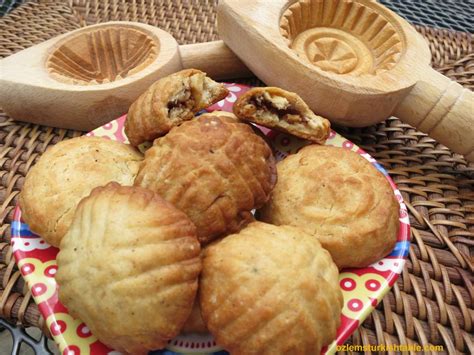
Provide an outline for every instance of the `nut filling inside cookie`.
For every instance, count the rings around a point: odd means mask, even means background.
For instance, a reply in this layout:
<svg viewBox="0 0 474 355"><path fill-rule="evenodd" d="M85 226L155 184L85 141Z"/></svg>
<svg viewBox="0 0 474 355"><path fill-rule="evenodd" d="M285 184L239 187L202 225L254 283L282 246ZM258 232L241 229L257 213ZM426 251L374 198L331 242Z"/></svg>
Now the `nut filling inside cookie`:
<svg viewBox="0 0 474 355"><path fill-rule="evenodd" d="M189 115L194 115L194 111L204 104L206 106L212 103L212 98L216 95L216 91L220 90L220 85L201 73L197 73L183 80L179 89L171 98L167 103L168 117L175 123L180 123L186 119Z"/></svg>
<svg viewBox="0 0 474 355"><path fill-rule="evenodd" d="M288 124L301 126L302 127L308 126L312 128L316 128L320 126L319 122L305 115L299 110L294 107L285 97L276 95L271 95L267 92L263 92L262 94L253 96L249 99L249 105L253 105L255 108L255 113L258 118L264 120L268 120L275 124L277 124L284 126Z"/></svg>
<svg viewBox="0 0 474 355"><path fill-rule="evenodd" d="M173 99L167 103L168 115L170 119L174 122L183 120L181 118L182 114L186 115L192 110L195 105L195 101L191 95L191 91L189 87L189 83L188 85L183 84L181 90L171 98Z"/></svg>

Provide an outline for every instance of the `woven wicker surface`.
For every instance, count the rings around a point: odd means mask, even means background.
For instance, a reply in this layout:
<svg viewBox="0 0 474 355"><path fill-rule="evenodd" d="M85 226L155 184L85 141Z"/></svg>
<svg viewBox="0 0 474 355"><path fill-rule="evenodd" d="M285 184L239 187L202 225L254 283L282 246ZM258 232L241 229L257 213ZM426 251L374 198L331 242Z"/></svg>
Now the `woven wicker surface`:
<svg viewBox="0 0 474 355"><path fill-rule="evenodd" d="M412 23L422 25L468 32L474 32L474 23L472 19L474 16L474 0L379 0L380 2L397 12ZM0 0L0 17L12 10L12 9L29 0Z"/></svg>
<svg viewBox="0 0 474 355"><path fill-rule="evenodd" d="M474 166L416 130L392 117L385 122L362 129L337 128L338 131L366 150L387 168L402 192L409 208L413 234L413 243L407 264L400 278L380 305L348 341L354 344L440 344L448 352L474 353L474 290L473 286L474 206ZM216 40L214 1L111 1L70 0L30 2L17 8L0 20L0 57L4 57L59 34L82 26L110 20L129 20L150 23L168 31L182 44ZM81 133L14 122L0 112L0 162L1 170L0 205L0 316L20 325L43 327L44 323L14 263L9 242L12 213L26 173L47 147L69 137L77 136ZM466 33L417 27L429 42L433 55L433 67L468 88L474 88L474 53L472 36Z"/></svg>

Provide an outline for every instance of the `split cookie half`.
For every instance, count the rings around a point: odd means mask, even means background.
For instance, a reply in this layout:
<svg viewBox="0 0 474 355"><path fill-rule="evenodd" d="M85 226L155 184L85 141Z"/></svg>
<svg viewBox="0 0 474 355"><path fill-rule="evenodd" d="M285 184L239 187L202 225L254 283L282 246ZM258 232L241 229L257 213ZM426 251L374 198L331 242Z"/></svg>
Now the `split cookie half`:
<svg viewBox="0 0 474 355"><path fill-rule="evenodd" d="M252 122L269 128L273 128L316 143L324 144L330 133L330 122L326 119L315 114L311 110L307 105L297 94L280 89L276 87L256 87L248 91L237 100L232 110L239 119Z"/></svg>
<svg viewBox="0 0 474 355"><path fill-rule="evenodd" d="M187 69L162 78L149 87L130 107L125 124L125 132L131 144L137 146L147 141L152 141L157 138L164 135L174 127L188 120L192 119L197 112L219 101L227 96L228 91L224 85L214 81L203 72L195 69Z"/></svg>

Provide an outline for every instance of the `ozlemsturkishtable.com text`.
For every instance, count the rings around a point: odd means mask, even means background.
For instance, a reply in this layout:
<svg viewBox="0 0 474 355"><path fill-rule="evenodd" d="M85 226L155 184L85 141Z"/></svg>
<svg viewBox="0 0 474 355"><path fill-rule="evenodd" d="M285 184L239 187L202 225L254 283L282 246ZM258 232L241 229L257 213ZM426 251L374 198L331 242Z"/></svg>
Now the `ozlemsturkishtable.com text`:
<svg viewBox="0 0 474 355"><path fill-rule="evenodd" d="M368 351L375 352L383 351L394 352L412 352L410 351L421 352L427 351L436 352L443 352L445 348L441 345L431 345L433 344L425 345L412 344L406 345L389 344L369 345L371 344L363 345L359 345L345 344L343 345L337 345L336 350L337 351L362 352Z"/></svg>

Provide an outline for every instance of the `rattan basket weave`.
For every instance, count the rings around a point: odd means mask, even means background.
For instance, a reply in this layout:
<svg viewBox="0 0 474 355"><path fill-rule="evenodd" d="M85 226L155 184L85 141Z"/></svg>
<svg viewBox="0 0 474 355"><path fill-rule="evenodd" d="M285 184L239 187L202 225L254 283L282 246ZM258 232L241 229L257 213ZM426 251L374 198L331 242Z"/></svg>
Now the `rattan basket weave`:
<svg viewBox="0 0 474 355"><path fill-rule="evenodd" d="M474 353L474 290L473 286L474 208L474 166L428 137L394 118L377 125L361 129L336 128L339 132L359 145L384 165L398 185L409 208L413 242L408 261L402 275L384 300L348 341L354 344L435 344L442 345L446 352ZM92 0L28 2L0 20L0 57L4 57L64 32L86 25L111 20L124 20L139 21L158 26L171 33L181 44L216 40L214 1ZM48 146L82 133L15 122L0 112L0 162L1 168L0 207L0 317L23 326L44 327L44 323L14 263L10 244L10 223L14 207L26 173ZM468 88L474 88L474 53L472 36L466 33L417 27L429 42L433 55L433 67ZM255 84L256 80L245 83Z"/></svg>

